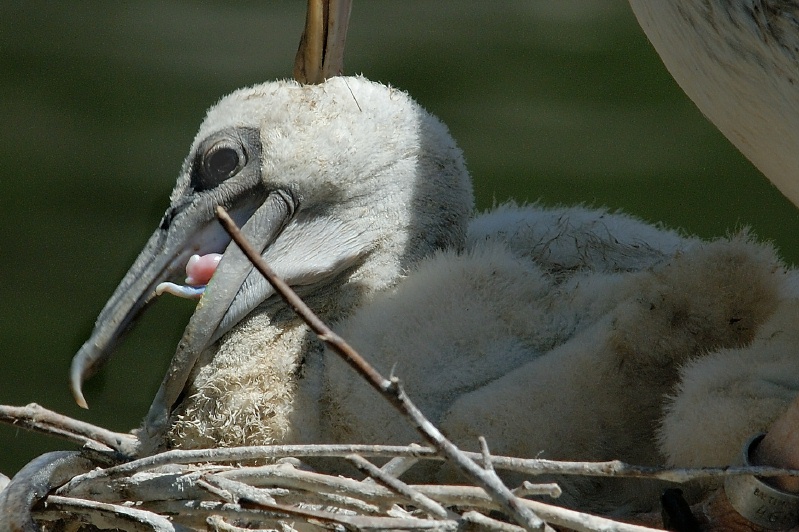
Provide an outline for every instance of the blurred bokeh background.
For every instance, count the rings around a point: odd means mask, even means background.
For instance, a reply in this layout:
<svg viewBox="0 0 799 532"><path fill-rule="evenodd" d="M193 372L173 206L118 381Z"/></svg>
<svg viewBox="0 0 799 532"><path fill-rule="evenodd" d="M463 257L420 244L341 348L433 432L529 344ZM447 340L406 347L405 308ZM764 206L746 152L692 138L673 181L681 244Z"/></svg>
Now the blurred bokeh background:
<svg viewBox="0 0 799 532"><path fill-rule="evenodd" d="M97 314L166 208L171 187L206 108L232 89L289 75L304 19L305 1L173 1L63 2L7 0L0 4L0 280L0 404L36 403L122 432L135 427L144 415L193 307L190 302L166 298L155 305L126 339L109 367L87 385L89 412L75 406L66 386L69 360L88 335ZM479 209L511 198L550 205L580 203L623 210L647 220L709 237L750 225L761 238L775 241L790 264L799 260L799 213L703 118L668 75L623 0L540 0L487 2L480 0L356 0L348 40L347 71L404 88L448 125L464 151L474 177ZM0 424L0 471L10 475L39 453L72 445Z"/></svg>

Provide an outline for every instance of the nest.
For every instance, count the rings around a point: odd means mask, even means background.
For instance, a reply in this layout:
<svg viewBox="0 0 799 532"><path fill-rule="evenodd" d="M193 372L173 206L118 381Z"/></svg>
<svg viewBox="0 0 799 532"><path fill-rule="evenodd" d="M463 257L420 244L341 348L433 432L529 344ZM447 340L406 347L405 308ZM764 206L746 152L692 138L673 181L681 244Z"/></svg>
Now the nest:
<svg viewBox="0 0 799 532"><path fill-rule="evenodd" d="M34 523L44 531L109 529L167 531L194 530L236 531L245 530L464 530L496 530L551 529L549 524L568 529L638 531L653 529L614 521L526 498L530 496L558 498L561 489L553 483L535 484L528 482L504 493L493 485L408 485L399 478L419 461L445 459L439 449L424 446L328 445L261 446L196 450L173 450L128 462L120 453L136 443L130 434L116 434L59 415L35 405L20 408L0 407L3 419L15 418L20 425L51 433L58 425L62 434L86 442L82 451L51 453L31 462L15 479L15 493L1 493L8 496L3 507L7 518ZM584 464L490 456L483 440L483 453L456 452L498 482L497 469L536 474L548 473L669 477L668 472L628 466L620 463ZM365 475L359 479L312 471L305 463L319 458L346 460ZM372 463L376 458L386 462L381 468ZM41 496L43 478L49 492ZM509 523L522 520L524 527Z"/></svg>

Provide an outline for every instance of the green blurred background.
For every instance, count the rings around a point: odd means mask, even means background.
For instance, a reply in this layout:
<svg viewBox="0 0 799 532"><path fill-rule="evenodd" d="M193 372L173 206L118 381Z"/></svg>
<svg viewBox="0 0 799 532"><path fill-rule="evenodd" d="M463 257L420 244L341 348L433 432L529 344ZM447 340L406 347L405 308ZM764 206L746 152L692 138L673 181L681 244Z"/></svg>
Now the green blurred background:
<svg viewBox="0 0 799 532"><path fill-rule="evenodd" d="M205 109L228 91L257 82L289 76L304 18L305 1L196 2L117 1L52 2L6 0L0 4L0 170L2 250L0 297L0 404L36 403L119 431L132 429L144 415L192 309L191 302L165 298L144 317L108 368L86 386L91 410L83 411L73 404L65 382L70 358L88 335L97 314L166 208L170 189ZM348 39L347 70L405 89L448 124L464 151L473 174L480 209L510 198L547 204L582 203L627 211L648 220L704 236L717 236L750 224L762 238L775 241L789 263L799 260L799 213L694 108L668 75L636 23L624 0L545 0L490 2L482 0L356 0ZM0 471L9 475L39 453L72 445L0 425Z"/></svg>

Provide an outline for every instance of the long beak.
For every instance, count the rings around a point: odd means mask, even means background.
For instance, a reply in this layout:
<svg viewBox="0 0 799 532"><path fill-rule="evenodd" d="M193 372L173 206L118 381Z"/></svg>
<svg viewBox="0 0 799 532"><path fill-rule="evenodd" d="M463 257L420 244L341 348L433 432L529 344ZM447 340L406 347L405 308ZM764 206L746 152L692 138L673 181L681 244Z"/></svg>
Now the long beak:
<svg viewBox="0 0 799 532"><path fill-rule="evenodd" d="M210 345L218 339L259 303L273 292L266 293L257 301L246 301L245 281L254 271L253 265L235 244L230 244L227 249L214 275L191 318L145 420L144 427L148 434L159 434L166 426L170 412L183 391L200 354ZM274 191L242 227L242 234L262 251L275 240L293 215L296 206L289 195Z"/></svg>
<svg viewBox="0 0 799 532"><path fill-rule="evenodd" d="M173 280L180 276L191 254L225 253L186 331L175 359L185 347L196 351L195 359L204 348L225 333L218 326L229 309L252 266L237 249L226 250L231 239L215 220L212 201L196 200L170 209L105 306L97 320L92 334L73 358L70 374L70 384L75 401L84 409L88 406L82 391L82 383L109 359L117 342L155 295L155 288L161 282ZM272 242L293 212L293 205L283 194L274 192L265 197L255 193L234 206L227 206L236 222L248 229L247 236L264 249ZM165 383L173 372L171 367Z"/></svg>

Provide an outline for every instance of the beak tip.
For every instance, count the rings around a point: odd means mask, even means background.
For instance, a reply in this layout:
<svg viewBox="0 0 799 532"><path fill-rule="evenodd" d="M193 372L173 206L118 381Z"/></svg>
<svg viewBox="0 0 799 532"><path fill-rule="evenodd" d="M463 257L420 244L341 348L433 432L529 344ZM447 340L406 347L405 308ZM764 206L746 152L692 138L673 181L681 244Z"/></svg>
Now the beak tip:
<svg viewBox="0 0 799 532"><path fill-rule="evenodd" d="M81 390L73 388L72 391L74 399L78 406L84 409L89 409L88 403L86 401L81 391Z"/></svg>
<svg viewBox="0 0 799 532"><path fill-rule="evenodd" d="M89 409L88 404L83 394L82 389L83 376L81 369L73 364L73 366L70 375L70 388L75 401L82 409Z"/></svg>

